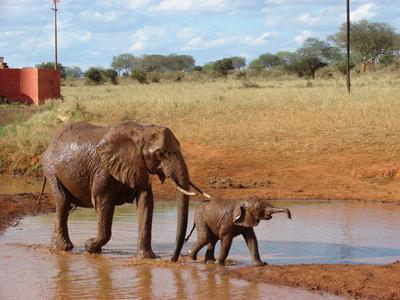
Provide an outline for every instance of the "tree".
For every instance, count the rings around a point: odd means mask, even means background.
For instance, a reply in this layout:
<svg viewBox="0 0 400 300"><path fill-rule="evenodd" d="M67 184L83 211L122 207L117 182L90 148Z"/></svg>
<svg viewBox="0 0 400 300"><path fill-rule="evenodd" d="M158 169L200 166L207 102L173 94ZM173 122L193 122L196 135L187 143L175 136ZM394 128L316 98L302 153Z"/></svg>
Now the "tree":
<svg viewBox="0 0 400 300"><path fill-rule="evenodd" d="M290 65L296 58L296 53L291 52L287 51L281 51L277 53L276 52L276 56L280 59L281 63L283 66Z"/></svg>
<svg viewBox="0 0 400 300"><path fill-rule="evenodd" d="M296 60L289 65L285 67L285 69L291 72L295 72L301 77L306 76L304 75L309 76L313 79L315 79L315 73L318 69L323 67L327 65L326 63L322 62L319 58L307 56L303 57L301 57L297 60Z"/></svg>
<svg viewBox="0 0 400 300"><path fill-rule="evenodd" d="M400 34L396 34L394 44L394 50L392 52L393 54L397 59L400 64Z"/></svg>
<svg viewBox="0 0 400 300"><path fill-rule="evenodd" d="M137 66L138 62L138 58L131 54L127 53L123 54L121 54L117 56L113 56L112 60L111 67L117 71L119 76L122 70L125 70L126 73L131 73L131 70Z"/></svg>
<svg viewBox="0 0 400 300"><path fill-rule="evenodd" d="M191 69L191 71L196 72L196 71L201 72L203 71L203 67L201 66L197 66L199 65L195 66Z"/></svg>
<svg viewBox="0 0 400 300"><path fill-rule="evenodd" d="M214 66L215 62L209 62L205 64L204 64L202 68L203 71L206 72L214 69Z"/></svg>
<svg viewBox="0 0 400 300"><path fill-rule="evenodd" d="M339 61L336 61L332 64L334 69L339 72L346 76L347 72L347 61L343 60ZM349 64L350 69L353 69L355 67L355 63L351 61L350 62L350 66Z"/></svg>
<svg viewBox="0 0 400 300"><path fill-rule="evenodd" d="M282 62L278 56L270 53L264 53L266 54L262 54L259 56L258 63L259 65L266 68L266 69L270 69L274 67L282 64Z"/></svg>
<svg viewBox="0 0 400 300"><path fill-rule="evenodd" d="M386 23L371 23L364 19L358 22L350 23L350 49L361 54L362 56L362 71L365 72L366 67L370 62L373 67L379 55L389 53L396 50L396 39L398 35L395 32L395 28ZM344 49L346 44L346 25L344 22L340 28L339 32L329 37L329 39L335 42L337 46Z"/></svg>
<svg viewBox="0 0 400 300"><path fill-rule="evenodd" d="M142 69L146 72L150 72L155 71L160 72L165 70L166 68L166 57L163 55L159 55L155 54L149 55L145 54L139 59L138 63L138 67Z"/></svg>
<svg viewBox="0 0 400 300"><path fill-rule="evenodd" d="M259 59L255 59L251 61L248 66L249 69L256 69L260 68L260 69L262 68L260 64Z"/></svg>
<svg viewBox="0 0 400 300"><path fill-rule="evenodd" d="M302 47L297 50L297 53L301 56L305 56L318 58L323 61L333 62L340 52L339 48L331 46L328 42L322 41L317 38L312 38L310 37L305 40Z"/></svg>
<svg viewBox="0 0 400 300"><path fill-rule="evenodd" d="M54 62L43 62L39 64L37 64L34 66L38 69L50 69L54 70ZM65 68L63 67L61 63L57 63L57 70L61 71L60 72L60 77L64 79L66 78Z"/></svg>
<svg viewBox="0 0 400 300"><path fill-rule="evenodd" d="M214 64L214 70L220 73L225 76L227 76L229 70L233 70L235 68L233 62L234 61L230 58L223 58L225 59L217 60Z"/></svg>
<svg viewBox="0 0 400 300"><path fill-rule="evenodd" d="M178 71L185 72L191 68L195 65L195 61L193 57L189 55L183 55L171 54L166 57L165 68L172 71Z"/></svg>
<svg viewBox="0 0 400 300"><path fill-rule="evenodd" d="M235 70L239 71L246 66L246 59L244 57L234 56L236 57L231 57L232 61L233 61L233 65Z"/></svg>
<svg viewBox="0 0 400 300"><path fill-rule="evenodd" d="M84 74L80 67L75 66L73 67L65 67L66 78L67 77L78 78L82 78Z"/></svg>

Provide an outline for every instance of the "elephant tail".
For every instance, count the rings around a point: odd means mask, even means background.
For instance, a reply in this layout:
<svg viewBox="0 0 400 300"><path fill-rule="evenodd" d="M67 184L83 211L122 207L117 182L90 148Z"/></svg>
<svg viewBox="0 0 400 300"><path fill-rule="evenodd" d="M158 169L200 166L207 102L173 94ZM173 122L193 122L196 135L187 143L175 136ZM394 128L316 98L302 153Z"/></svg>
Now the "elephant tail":
<svg viewBox="0 0 400 300"><path fill-rule="evenodd" d="M189 239L193 232L196 226L194 222L193 227L190 232L188 236L185 238L184 243L186 243Z"/></svg>
<svg viewBox="0 0 400 300"><path fill-rule="evenodd" d="M47 180L45 176L44 177L42 189L40 193L38 198L37 205L39 206L37 212L38 213L39 213L41 206L41 199L45 188L46 182Z"/></svg>

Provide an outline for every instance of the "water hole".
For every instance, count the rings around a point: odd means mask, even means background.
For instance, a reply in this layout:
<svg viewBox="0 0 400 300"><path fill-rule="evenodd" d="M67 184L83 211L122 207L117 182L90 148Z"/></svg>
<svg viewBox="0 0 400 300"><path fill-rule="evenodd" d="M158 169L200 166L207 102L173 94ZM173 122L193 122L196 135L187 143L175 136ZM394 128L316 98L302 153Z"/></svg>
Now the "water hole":
<svg viewBox="0 0 400 300"><path fill-rule="evenodd" d="M318 295L295 289L248 282L219 275L217 266L204 265L201 261L180 263L177 267L166 267L161 264L135 265L137 227L136 207L132 205L117 207L114 218L112 238L99 255L87 255L83 247L85 240L96 235L96 217L93 209L82 209L71 214L69 222L70 236L76 248L70 252L48 251L55 220L54 214L24 218L18 227L9 228L0 238L0 299L28 298L33 299L195 299L213 299L221 297L225 299L320 299L338 298L326 294ZM255 229L258 238L261 258L271 264L279 265L308 263L384 264L400 260L400 206L358 202L330 201L287 201L269 201L277 206L290 208L293 220L286 219L285 214L278 214L268 221L262 221ZM161 262L170 259L175 239L176 221L176 203L155 203L152 245ZM251 264L250 254L242 237L236 237L228 257L231 262L226 268L233 268ZM190 206L188 231L192 227L194 211L199 203L192 202ZM184 246L182 255L191 247L196 239L196 232ZM202 249L198 255L204 255L206 249Z"/></svg>

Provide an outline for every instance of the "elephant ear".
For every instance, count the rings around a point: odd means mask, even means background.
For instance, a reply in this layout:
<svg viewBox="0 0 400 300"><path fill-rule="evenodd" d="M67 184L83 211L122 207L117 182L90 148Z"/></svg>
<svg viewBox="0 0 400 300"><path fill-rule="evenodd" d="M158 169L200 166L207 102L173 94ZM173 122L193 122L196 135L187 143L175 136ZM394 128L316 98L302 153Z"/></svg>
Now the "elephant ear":
<svg viewBox="0 0 400 300"><path fill-rule="evenodd" d="M136 131L129 127L113 126L107 132L97 146L96 151L105 169L117 180L127 185L133 189L138 182L149 182L150 178L147 169L141 156L138 134Z"/></svg>
<svg viewBox="0 0 400 300"><path fill-rule="evenodd" d="M236 208L234 212L233 221L235 225L246 227L254 227L258 225L259 224L259 220L258 220L247 210L241 205Z"/></svg>

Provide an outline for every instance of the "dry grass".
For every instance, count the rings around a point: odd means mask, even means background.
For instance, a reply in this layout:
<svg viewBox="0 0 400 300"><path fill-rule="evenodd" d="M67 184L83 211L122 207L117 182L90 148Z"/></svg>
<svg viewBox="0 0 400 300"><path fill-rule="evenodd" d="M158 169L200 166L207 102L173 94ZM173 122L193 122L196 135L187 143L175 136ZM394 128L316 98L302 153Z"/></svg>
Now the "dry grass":
<svg viewBox="0 0 400 300"><path fill-rule="evenodd" d="M65 122L84 120L95 124L106 125L129 119L140 122L163 125L171 128L180 140L191 140L205 145L220 146L230 145L242 149L261 151L266 155L271 151L277 151L295 163L323 153L344 153L358 145L360 152L368 153L369 149L380 149L383 157L396 156L400 134L400 101L400 75L387 76L372 74L352 78L352 93L347 94L344 79L317 80L313 81L299 80L280 80L257 81L245 84L241 81L233 80L220 80L213 82L189 82L152 84L148 85L128 84L92 87L80 86L62 88L63 101L55 100L47 102L48 111L37 115L24 124L10 126L1 140L0 148L5 166L16 165L15 170L25 169L31 158L42 153L55 130Z"/></svg>

